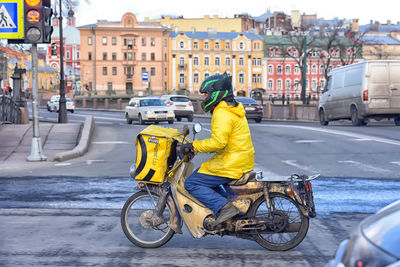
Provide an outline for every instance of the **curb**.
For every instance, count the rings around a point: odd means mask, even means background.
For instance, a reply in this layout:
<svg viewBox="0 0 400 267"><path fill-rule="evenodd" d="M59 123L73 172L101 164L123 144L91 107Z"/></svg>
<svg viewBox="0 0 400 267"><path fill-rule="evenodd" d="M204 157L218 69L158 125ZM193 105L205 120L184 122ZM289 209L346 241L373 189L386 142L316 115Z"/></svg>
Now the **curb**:
<svg viewBox="0 0 400 267"><path fill-rule="evenodd" d="M89 115L91 116L86 116L86 117L81 135L78 145L73 149L69 151L67 151L61 152L56 154L53 160L54 161L64 161L78 157L82 156L84 154L88 151L88 149L93 131L95 127L95 124L93 116Z"/></svg>

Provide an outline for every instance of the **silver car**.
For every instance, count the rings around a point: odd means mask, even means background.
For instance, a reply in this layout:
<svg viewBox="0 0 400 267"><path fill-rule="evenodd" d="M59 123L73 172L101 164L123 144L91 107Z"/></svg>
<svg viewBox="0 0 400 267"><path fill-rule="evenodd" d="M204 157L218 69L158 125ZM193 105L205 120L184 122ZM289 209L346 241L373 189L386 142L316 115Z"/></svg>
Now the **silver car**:
<svg viewBox="0 0 400 267"><path fill-rule="evenodd" d="M59 105L60 95L53 95L47 103L47 110L51 112L56 111L54 112L59 112ZM75 105L72 99L65 97L66 101L66 109L72 113L73 113L75 109Z"/></svg>
<svg viewBox="0 0 400 267"><path fill-rule="evenodd" d="M146 122L153 122L157 123L161 121L168 121L169 124L173 124L175 117L174 111L163 102L160 98L152 97L147 97L143 98L132 98L129 102L125 109L125 115L127 124L131 124L133 120L138 120L139 124L143 124Z"/></svg>
<svg viewBox="0 0 400 267"><path fill-rule="evenodd" d="M161 98L164 102L174 110L175 116L178 122L184 117L187 118L189 122L193 121L194 108L192 103L188 97L183 95L163 95Z"/></svg>

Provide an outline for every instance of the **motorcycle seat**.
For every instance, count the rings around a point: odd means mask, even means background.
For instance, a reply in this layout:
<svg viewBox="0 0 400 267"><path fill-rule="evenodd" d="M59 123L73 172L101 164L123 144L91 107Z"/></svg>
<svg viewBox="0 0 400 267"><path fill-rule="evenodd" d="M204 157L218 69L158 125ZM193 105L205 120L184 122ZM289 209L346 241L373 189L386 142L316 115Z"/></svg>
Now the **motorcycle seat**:
<svg viewBox="0 0 400 267"><path fill-rule="evenodd" d="M241 178L236 180L233 180L227 184L231 186L236 186L243 185L249 182L250 181L255 180L256 176L256 172L252 171L245 173Z"/></svg>

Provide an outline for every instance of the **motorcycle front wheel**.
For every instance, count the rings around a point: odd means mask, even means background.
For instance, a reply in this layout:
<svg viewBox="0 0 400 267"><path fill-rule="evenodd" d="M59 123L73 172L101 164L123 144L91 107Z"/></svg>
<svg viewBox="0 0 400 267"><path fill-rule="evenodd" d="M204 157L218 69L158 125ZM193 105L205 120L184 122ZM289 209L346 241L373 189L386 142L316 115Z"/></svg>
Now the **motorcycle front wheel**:
<svg viewBox="0 0 400 267"><path fill-rule="evenodd" d="M299 205L289 197L283 194L277 193L271 193L270 196L273 215L275 213L274 224L267 226L267 229L263 231L258 231L257 235L253 235L254 240L260 245L268 250L279 251L285 251L296 247L305 237L308 231L309 225L309 218L303 215L303 214L300 210ZM253 204L249 212L250 217L254 217L259 220L266 221L271 221L271 219L268 215L268 209L264 197L261 197Z"/></svg>
<svg viewBox="0 0 400 267"><path fill-rule="evenodd" d="M123 231L129 240L136 245L143 248L156 248L161 246L168 242L173 236L175 232L167 224L170 218L170 208L168 202L163 213L163 223L153 227L149 221L152 214L155 210L154 204L152 199L147 192L141 191L131 196L124 205L121 214L121 223ZM159 197L156 193L152 193L152 197L157 204Z"/></svg>

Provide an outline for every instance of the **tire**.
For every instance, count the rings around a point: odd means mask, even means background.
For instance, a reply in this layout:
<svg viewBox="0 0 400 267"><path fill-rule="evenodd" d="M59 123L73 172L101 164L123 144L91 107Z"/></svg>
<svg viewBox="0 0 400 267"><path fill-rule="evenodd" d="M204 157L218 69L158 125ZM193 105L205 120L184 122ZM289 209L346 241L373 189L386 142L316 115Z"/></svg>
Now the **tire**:
<svg viewBox="0 0 400 267"><path fill-rule="evenodd" d="M140 191L131 196L124 205L121 212L121 224L123 231L128 239L134 244L143 248L156 248L161 246L168 242L172 238L175 233L166 223L169 219L170 213L170 208L168 202L163 214L165 223L155 227L150 226L148 227L143 226L140 220L145 211L154 210L154 206L150 196L144 191ZM156 193L151 194L157 203L159 197Z"/></svg>
<svg viewBox="0 0 400 267"><path fill-rule="evenodd" d="M130 119L128 114L125 115L127 124L131 124L132 123L132 119Z"/></svg>
<svg viewBox="0 0 400 267"><path fill-rule="evenodd" d="M174 122L174 120L172 120L168 121L169 124L173 124Z"/></svg>
<svg viewBox="0 0 400 267"><path fill-rule="evenodd" d="M139 114L138 117L138 121L141 126L142 124L143 126L144 122L142 118L141 114Z"/></svg>
<svg viewBox="0 0 400 267"><path fill-rule="evenodd" d="M329 124L329 120L328 122L326 119L325 113L323 109L322 108L319 112L319 116L320 122L321 125L325 126Z"/></svg>
<svg viewBox="0 0 400 267"><path fill-rule="evenodd" d="M70 110L71 113L74 113L74 110Z"/></svg>
<svg viewBox="0 0 400 267"><path fill-rule="evenodd" d="M51 110L49 106L47 106L47 109L50 113L51 111Z"/></svg>
<svg viewBox="0 0 400 267"><path fill-rule="evenodd" d="M256 124L257 123L261 123L262 119L260 118L256 118L258 119L255 119Z"/></svg>
<svg viewBox="0 0 400 267"><path fill-rule="evenodd" d="M187 118L189 122L192 122L193 120L193 115L191 115Z"/></svg>
<svg viewBox="0 0 400 267"><path fill-rule="evenodd" d="M352 125L355 126L361 126L363 124L363 120L359 118L358 113L358 111L356 107L352 107L351 112L351 117Z"/></svg>
<svg viewBox="0 0 400 267"><path fill-rule="evenodd" d="M260 245L268 250L277 251L285 251L293 248L300 244L307 234L309 226L309 218L304 215L300 210L298 204L293 201L290 197L280 193L271 193L270 196L275 204L275 209L272 210L278 210L282 213L286 214L288 219L289 225L300 224L300 227L298 231L288 232L274 232L270 230L266 232L253 235L253 239ZM248 214L250 218L253 217L262 217L268 212L264 197L257 199L250 209Z"/></svg>
<svg viewBox="0 0 400 267"><path fill-rule="evenodd" d="M396 126L400 126L400 116L394 118L394 122Z"/></svg>
<svg viewBox="0 0 400 267"><path fill-rule="evenodd" d="M176 121L181 121L183 119L180 117L175 118L178 120Z"/></svg>

